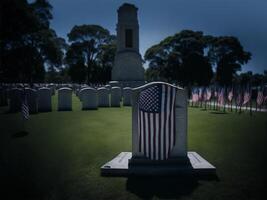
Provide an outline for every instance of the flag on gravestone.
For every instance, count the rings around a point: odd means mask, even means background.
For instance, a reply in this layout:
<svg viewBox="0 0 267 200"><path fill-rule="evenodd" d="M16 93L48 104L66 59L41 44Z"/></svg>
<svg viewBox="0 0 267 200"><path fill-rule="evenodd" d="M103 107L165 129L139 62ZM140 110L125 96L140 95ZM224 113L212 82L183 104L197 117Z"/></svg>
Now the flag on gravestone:
<svg viewBox="0 0 267 200"><path fill-rule="evenodd" d="M239 106L241 106L243 101L242 90L239 89L237 92L236 101L236 107Z"/></svg>
<svg viewBox="0 0 267 200"><path fill-rule="evenodd" d="M28 120L29 118L29 107L26 94L24 90L24 92L21 106L21 111L23 119Z"/></svg>
<svg viewBox="0 0 267 200"><path fill-rule="evenodd" d="M141 91L138 101L138 116L139 140L139 152L143 153L145 157L149 158L153 160L166 160L169 156L172 149L175 144L175 110L176 88L166 85L159 84Z"/></svg>

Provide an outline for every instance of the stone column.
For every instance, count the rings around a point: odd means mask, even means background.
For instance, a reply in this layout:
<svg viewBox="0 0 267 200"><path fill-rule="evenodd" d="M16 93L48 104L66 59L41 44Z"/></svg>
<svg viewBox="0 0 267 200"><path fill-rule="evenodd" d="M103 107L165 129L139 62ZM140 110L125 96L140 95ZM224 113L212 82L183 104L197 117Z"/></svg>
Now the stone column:
<svg viewBox="0 0 267 200"><path fill-rule="evenodd" d="M142 60L141 56L139 52L139 26L137 16L137 9L134 5L125 3L118 10L117 36L117 50L112 71L112 80L117 81L123 82L132 81L144 81L144 69L142 66Z"/></svg>

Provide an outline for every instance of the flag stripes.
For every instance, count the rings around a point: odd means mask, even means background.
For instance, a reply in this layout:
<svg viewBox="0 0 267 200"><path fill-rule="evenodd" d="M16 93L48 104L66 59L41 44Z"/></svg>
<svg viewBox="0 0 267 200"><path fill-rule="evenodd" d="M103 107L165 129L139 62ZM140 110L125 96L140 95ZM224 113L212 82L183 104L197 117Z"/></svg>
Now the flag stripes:
<svg viewBox="0 0 267 200"><path fill-rule="evenodd" d="M29 106L27 100L26 94L23 95L23 96L21 108L21 112L24 119L28 120L29 118Z"/></svg>
<svg viewBox="0 0 267 200"><path fill-rule="evenodd" d="M256 102L257 102L257 105L261 106L263 104L264 100L264 96L262 91L258 91Z"/></svg>
<svg viewBox="0 0 267 200"><path fill-rule="evenodd" d="M145 89L140 92L138 103L138 119L139 141L139 152L143 153L145 157L154 160L165 160L168 158L171 151L175 143L175 108L176 88L168 85L162 84L158 84L150 88Z"/></svg>

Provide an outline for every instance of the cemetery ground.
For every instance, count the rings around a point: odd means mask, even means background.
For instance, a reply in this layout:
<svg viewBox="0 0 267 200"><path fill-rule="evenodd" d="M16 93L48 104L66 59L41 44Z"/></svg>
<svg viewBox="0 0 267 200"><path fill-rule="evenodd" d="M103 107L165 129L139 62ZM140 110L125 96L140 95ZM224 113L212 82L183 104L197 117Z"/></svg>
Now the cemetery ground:
<svg viewBox="0 0 267 200"><path fill-rule="evenodd" d="M23 127L23 122L20 113L12 114L6 113L7 107L0 107L0 181L1 187L0 199L73 199L77 200L84 199L124 199L153 198L158 199L162 198L179 199L240 199L262 199L265 193L267 150L267 113L254 113L251 117L248 112L240 114L233 112L222 113L209 110L205 111L200 108L188 108L188 147L190 151L195 151L217 167L217 178L196 178L188 176L182 177L102 177L100 173L100 167L119 153L123 151L131 151L131 107L111 108L101 108L97 110L81 111L81 106L77 97L73 95L73 111L56 112L57 96L53 96L53 111L31 115L30 120L25 122L25 130L29 133L24 135L17 134Z"/></svg>

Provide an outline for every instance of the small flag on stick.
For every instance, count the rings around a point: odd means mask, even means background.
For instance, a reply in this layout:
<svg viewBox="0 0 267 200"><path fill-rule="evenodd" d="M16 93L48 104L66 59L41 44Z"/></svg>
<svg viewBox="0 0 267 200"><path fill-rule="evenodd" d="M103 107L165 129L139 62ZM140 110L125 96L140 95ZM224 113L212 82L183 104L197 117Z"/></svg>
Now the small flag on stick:
<svg viewBox="0 0 267 200"><path fill-rule="evenodd" d="M27 97L25 93L24 93L22 101L21 110L22 115L23 119L28 120L29 118L29 108L27 100Z"/></svg>

